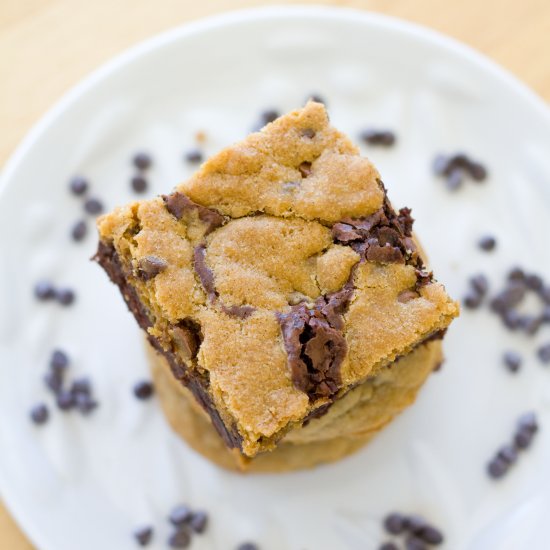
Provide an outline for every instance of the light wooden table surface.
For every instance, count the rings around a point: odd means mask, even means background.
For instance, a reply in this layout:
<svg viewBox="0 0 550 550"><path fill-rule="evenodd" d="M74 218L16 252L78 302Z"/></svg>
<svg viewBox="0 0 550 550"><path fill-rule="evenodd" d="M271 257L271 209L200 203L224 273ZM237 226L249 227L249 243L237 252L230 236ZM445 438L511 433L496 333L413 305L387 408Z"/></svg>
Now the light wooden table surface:
<svg viewBox="0 0 550 550"><path fill-rule="evenodd" d="M257 0L0 0L0 166L4 163L33 124L61 95L91 71L120 51L151 35L190 20L225 10L268 4ZM426 25L461 40L494 59L515 74L550 102L550 0L338 0L319 2L301 0L301 4L319 3L363 8L396 16ZM27 550L32 548L0 504L0 550ZM299 3L286 0L278 0L278 4Z"/></svg>

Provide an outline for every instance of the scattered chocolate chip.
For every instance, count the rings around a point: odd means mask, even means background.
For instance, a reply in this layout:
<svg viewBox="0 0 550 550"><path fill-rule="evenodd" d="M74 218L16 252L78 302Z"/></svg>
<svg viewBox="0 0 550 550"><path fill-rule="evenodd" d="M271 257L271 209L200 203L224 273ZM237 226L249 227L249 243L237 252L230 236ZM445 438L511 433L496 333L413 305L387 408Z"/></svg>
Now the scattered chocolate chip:
<svg viewBox="0 0 550 550"><path fill-rule="evenodd" d="M190 163L196 164L202 162L203 158L203 153L198 149L191 149L185 153L184 157L187 162Z"/></svg>
<svg viewBox="0 0 550 550"><path fill-rule="evenodd" d="M184 525L190 521L192 517L193 513L190 507L184 504L177 506L173 508L169 516L169 520L173 525L178 526Z"/></svg>
<svg viewBox="0 0 550 550"><path fill-rule="evenodd" d="M412 515L407 517L406 521L407 529L411 531L412 533L416 534L420 532L428 525L425 519L418 515Z"/></svg>
<svg viewBox="0 0 550 550"><path fill-rule="evenodd" d="M34 293L36 298L42 301L53 299L55 296L55 288L51 282L43 280L37 283L34 288Z"/></svg>
<svg viewBox="0 0 550 550"><path fill-rule="evenodd" d="M151 382L147 381L140 381L134 385L133 392L136 398L143 400L148 399L152 396L154 392L154 388Z"/></svg>
<svg viewBox="0 0 550 550"><path fill-rule="evenodd" d="M521 268L517 267L513 267L509 272L507 278L511 281L524 281L525 279L525 274L524 272Z"/></svg>
<svg viewBox="0 0 550 550"><path fill-rule="evenodd" d="M59 409L63 411L67 411L74 407L75 403L74 398L70 391L60 390L56 396L56 403Z"/></svg>
<svg viewBox="0 0 550 550"><path fill-rule="evenodd" d="M309 100L326 105L326 102L322 96L317 93L314 93L309 96L308 95L308 100Z"/></svg>
<svg viewBox="0 0 550 550"><path fill-rule="evenodd" d="M30 416L33 423L37 425L41 425L45 424L48 420L49 416L49 411L46 405L41 403L34 406L31 410Z"/></svg>
<svg viewBox="0 0 550 550"><path fill-rule="evenodd" d="M84 377L73 380L70 390L73 395L82 394L87 395L91 395L91 382L89 378Z"/></svg>
<svg viewBox="0 0 550 550"><path fill-rule="evenodd" d="M521 356L517 352L511 351L506 351L503 357L504 363L506 367L509 371L514 373L519 371L522 361Z"/></svg>
<svg viewBox="0 0 550 550"><path fill-rule="evenodd" d="M147 527L142 527L137 529L134 533L134 537L140 546L147 546L151 542L153 534L153 528L149 526L145 526Z"/></svg>
<svg viewBox="0 0 550 550"><path fill-rule="evenodd" d="M47 387L56 395L61 389L63 385L63 380L61 374L57 372L49 371L44 376L44 381Z"/></svg>
<svg viewBox="0 0 550 550"><path fill-rule="evenodd" d="M492 236L487 235L483 237L479 240L478 244L481 249L485 251L493 251L496 246L496 239Z"/></svg>
<svg viewBox="0 0 550 550"><path fill-rule="evenodd" d="M208 522L208 516L206 512L202 511L194 511L189 522L191 529L196 533L202 534L206 529Z"/></svg>
<svg viewBox="0 0 550 550"><path fill-rule="evenodd" d="M102 203L99 199L93 198L88 198L84 203L84 208L85 212L91 215L98 215L102 213L104 208Z"/></svg>
<svg viewBox="0 0 550 550"><path fill-rule="evenodd" d="M191 541L191 537L189 532L185 529L177 529L168 539L168 545L172 548L184 548L188 547Z"/></svg>
<svg viewBox="0 0 550 550"><path fill-rule="evenodd" d="M455 168L450 172L446 178L445 182L446 186L450 191L454 191L459 189L462 185L464 180L464 171L459 168Z"/></svg>
<svg viewBox="0 0 550 550"><path fill-rule="evenodd" d="M536 433L539 429L537 420L536 416L534 412L528 412L523 414L522 414L518 420L518 430L525 430L531 433Z"/></svg>
<svg viewBox="0 0 550 550"><path fill-rule="evenodd" d="M463 302L466 307L470 309L477 309L481 304L484 297L477 292L471 291L463 298Z"/></svg>
<svg viewBox="0 0 550 550"><path fill-rule="evenodd" d="M134 192L138 193L142 193L146 191L148 187L148 185L147 181L144 176L138 174L138 175L133 176L131 180L131 186Z"/></svg>
<svg viewBox="0 0 550 550"><path fill-rule="evenodd" d="M497 479L502 478L507 472L509 467L508 463L501 458L495 456L489 463L487 469L488 473L492 478Z"/></svg>
<svg viewBox="0 0 550 550"><path fill-rule="evenodd" d="M52 353L49 364L51 369L58 372L63 371L68 367L69 363L69 359L67 354L61 350L54 350Z"/></svg>
<svg viewBox="0 0 550 550"><path fill-rule="evenodd" d="M379 145L388 147L394 145L396 138L394 133L388 130L382 130L369 128L361 132L360 137L361 140L370 145Z"/></svg>
<svg viewBox="0 0 550 550"><path fill-rule="evenodd" d="M399 550L399 548L395 543L391 542L386 542L379 546L379 550Z"/></svg>
<svg viewBox="0 0 550 550"><path fill-rule="evenodd" d="M143 280L149 280L155 277L160 273L165 270L168 266L167 261L157 256L150 255L144 257L140 259L138 263L139 269L139 274Z"/></svg>
<svg viewBox="0 0 550 550"><path fill-rule="evenodd" d="M152 159L150 155L145 152L139 152L135 154L132 160L133 165L139 170L145 170L150 167L152 163Z"/></svg>
<svg viewBox="0 0 550 550"><path fill-rule="evenodd" d="M525 278L525 283L528 288L537 292L542 290L544 284L542 279L539 275L533 274L528 274Z"/></svg>
<svg viewBox="0 0 550 550"><path fill-rule="evenodd" d="M444 539L443 534L439 530L434 527L430 525L425 525L420 531L417 535L420 539L427 543L431 545L438 545L442 543Z"/></svg>
<svg viewBox="0 0 550 550"><path fill-rule="evenodd" d="M503 461L507 464L510 465L516 462L517 458L517 452L513 445L507 444L500 449L497 454L497 458Z"/></svg>
<svg viewBox="0 0 550 550"><path fill-rule="evenodd" d="M478 182L483 181L487 176L487 169L478 162L474 161L463 153L459 153L449 156L441 155L437 155L433 162L433 169L436 175L443 176L446 178L446 184L449 189L454 190L460 187L466 175L470 176L473 181Z"/></svg>
<svg viewBox="0 0 550 550"><path fill-rule="evenodd" d="M427 547L423 541L418 537L413 535L409 535L406 539L405 542L405 546L406 550L427 550Z"/></svg>
<svg viewBox="0 0 550 550"><path fill-rule="evenodd" d="M477 274L477 275L470 277L470 285L479 295L484 296L487 292L489 288L489 284L488 280L486 276L482 274Z"/></svg>
<svg viewBox="0 0 550 550"><path fill-rule="evenodd" d="M76 176L70 181L69 186L70 190L74 195L79 196L85 194L89 186L88 182L84 177Z"/></svg>
<svg viewBox="0 0 550 550"><path fill-rule="evenodd" d="M532 441L533 437L532 433L526 430L519 430L514 436L514 444L518 450L522 450L527 449L530 445Z"/></svg>
<svg viewBox="0 0 550 550"><path fill-rule="evenodd" d="M544 363L550 363L550 343L549 343L540 347L537 351L537 355L540 360Z"/></svg>
<svg viewBox="0 0 550 550"><path fill-rule="evenodd" d="M68 288L64 288L55 290L55 297L57 302L65 306L69 306L74 302L75 298L75 294L73 290Z"/></svg>
<svg viewBox="0 0 550 550"><path fill-rule="evenodd" d="M487 176L487 170L484 166L479 163L470 161L469 166L469 172L473 180L479 182L485 180Z"/></svg>
<svg viewBox="0 0 550 550"><path fill-rule="evenodd" d="M83 240L87 233L87 225L84 220L80 220L74 224L71 230L71 236L74 241L78 242Z"/></svg>
<svg viewBox="0 0 550 550"><path fill-rule="evenodd" d="M265 125L272 122L278 118L279 118L280 114L277 110L273 109L270 109L263 111L260 116L260 119L264 126Z"/></svg>
<svg viewBox="0 0 550 550"><path fill-rule="evenodd" d="M398 513L390 513L384 520L384 526L387 532L391 534L399 534L405 531L408 527L408 522L407 518L403 515Z"/></svg>
<svg viewBox="0 0 550 550"><path fill-rule="evenodd" d="M73 393L74 406L84 415L87 415L97 408L98 402L93 399L89 394L85 393Z"/></svg>
<svg viewBox="0 0 550 550"><path fill-rule="evenodd" d="M302 130L301 135L309 139L313 139L314 138L316 134L315 130L314 130L310 128L305 128L307 129Z"/></svg>
<svg viewBox="0 0 550 550"><path fill-rule="evenodd" d="M299 165L298 170L299 170L302 177L305 178L311 175L312 172L311 167L312 166L311 162L304 161Z"/></svg>

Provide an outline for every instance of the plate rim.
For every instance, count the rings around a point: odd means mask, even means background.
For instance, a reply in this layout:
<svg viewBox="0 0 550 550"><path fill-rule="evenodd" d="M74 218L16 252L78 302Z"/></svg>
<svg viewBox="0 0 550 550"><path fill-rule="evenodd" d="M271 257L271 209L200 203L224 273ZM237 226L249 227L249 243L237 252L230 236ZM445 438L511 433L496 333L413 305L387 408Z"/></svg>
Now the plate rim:
<svg viewBox="0 0 550 550"><path fill-rule="evenodd" d="M463 42L423 25L385 14L349 7L313 5L279 5L275 5L226 11L187 22L153 35L129 47L103 63L61 95L31 127L8 158L0 175L0 201L4 197L19 169L33 148L55 123L58 117L78 102L81 97L109 78L125 65L137 61L143 56L167 45L194 35L237 24L272 18L312 17L339 23L353 22L398 32L458 55L488 72L522 100L530 104L550 126L550 105L539 95L518 77L489 57ZM40 543L47 541L33 521L28 521L15 491L8 489L7 472L0 459L0 495L5 509L26 537L35 547L40 548Z"/></svg>

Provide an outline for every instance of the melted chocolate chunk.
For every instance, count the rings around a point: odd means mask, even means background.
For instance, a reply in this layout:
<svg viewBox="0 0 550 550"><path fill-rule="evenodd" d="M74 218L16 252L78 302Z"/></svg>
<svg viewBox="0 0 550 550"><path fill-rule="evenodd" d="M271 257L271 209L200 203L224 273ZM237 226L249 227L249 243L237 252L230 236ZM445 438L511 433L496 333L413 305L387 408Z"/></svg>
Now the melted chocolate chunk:
<svg viewBox="0 0 550 550"><path fill-rule="evenodd" d="M243 306L236 305L228 306L222 304L222 309L227 315L240 318L241 319L246 319L255 311L255 307L245 305Z"/></svg>
<svg viewBox="0 0 550 550"><path fill-rule="evenodd" d="M186 318L171 328L173 344L176 349L184 359L189 360L196 358L197 353L203 339L203 336L200 325L191 319L190 318Z"/></svg>
<svg viewBox="0 0 550 550"><path fill-rule="evenodd" d="M216 210L205 207L194 202L181 192L175 192L171 194L162 196L166 207L169 212L179 220L188 212L196 211L199 218L207 227L205 235L224 224L224 217Z"/></svg>
<svg viewBox="0 0 550 550"><path fill-rule="evenodd" d="M281 328L290 370L295 387L308 394L311 400L324 397L331 397L337 393L340 380L340 367L347 351L347 345L341 330L343 326L342 315L348 307L353 291L350 282L340 291L327 296L318 298L311 309L304 303L292 306L289 313L277 315Z"/></svg>
<svg viewBox="0 0 550 550"><path fill-rule="evenodd" d="M302 177L305 178L311 175L312 171L311 166L312 166L311 162L304 161L299 165L298 170L299 170Z"/></svg>
<svg viewBox="0 0 550 550"><path fill-rule="evenodd" d="M165 259L156 256L150 255L139 260L139 275L142 279L146 281L151 279L155 277L169 266Z"/></svg>
<svg viewBox="0 0 550 550"><path fill-rule="evenodd" d="M211 269L206 265L206 245L202 244L194 248L194 268L200 280L202 285L206 292L210 301L215 301L218 296L215 286L214 279L214 275Z"/></svg>

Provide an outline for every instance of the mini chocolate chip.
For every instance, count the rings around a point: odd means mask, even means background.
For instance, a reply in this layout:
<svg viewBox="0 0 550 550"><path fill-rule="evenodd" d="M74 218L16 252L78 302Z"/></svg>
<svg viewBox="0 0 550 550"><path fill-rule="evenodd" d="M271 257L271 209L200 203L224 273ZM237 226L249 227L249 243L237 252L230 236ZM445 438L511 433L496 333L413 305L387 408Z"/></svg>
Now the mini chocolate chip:
<svg viewBox="0 0 550 550"><path fill-rule="evenodd" d="M85 393L77 393L73 395L74 405L82 414L87 415L97 408L98 402L93 399L89 394Z"/></svg>
<svg viewBox="0 0 550 550"><path fill-rule="evenodd" d="M532 441L533 437L533 433L529 432L525 430L522 430L517 432L514 436L514 443L517 448L522 450L527 449L530 445Z"/></svg>
<svg viewBox="0 0 550 550"><path fill-rule="evenodd" d="M141 400L149 399L154 393L154 388L151 382L147 381L140 381L135 384L133 390L135 397Z"/></svg>
<svg viewBox="0 0 550 550"><path fill-rule="evenodd" d="M477 182L480 182L485 180L487 176L487 170L482 164L473 161L469 161L467 168L473 180Z"/></svg>
<svg viewBox="0 0 550 550"><path fill-rule="evenodd" d="M543 281L541 277L535 274L530 274L525 277L525 280L526 286L532 290L538 291L542 290L544 285Z"/></svg>
<svg viewBox="0 0 550 550"><path fill-rule="evenodd" d="M434 159L432 166L433 171L437 175L445 175L449 167L449 160L446 155L438 154Z"/></svg>
<svg viewBox="0 0 550 550"><path fill-rule="evenodd" d="M395 543L391 542L386 542L379 546L379 550L399 550L399 548Z"/></svg>
<svg viewBox="0 0 550 550"><path fill-rule="evenodd" d="M192 530L196 533L203 533L207 527L208 521L208 516L206 512L202 511L196 511L192 513L192 516L189 523Z"/></svg>
<svg viewBox="0 0 550 550"><path fill-rule="evenodd" d="M520 268L518 267L514 267L509 271L508 276L508 280L513 281L524 281L525 279L525 275L524 271Z"/></svg>
<svg viewBox="0 0 550 550"><path fill-rule="evenodd" d="M73 290L68 288L64 288L55 290L55 295L57 302L65 306L69 306L74 302L75 298L75 294Z"/></svg>
<svg viewBox="0 0 550 550"><path fill-rule="evenodd" d="M34 290L34 294L36 298L42 301L53 299L55 296L55 288L51 282L44 280L45 281L40 281L35 285Z"/></svg>
<svg viewBox="0 0 550 550"><path fill-rule="evenodd" d="M152 162L152 158L148 153L144 152L139 152L135 154L132 160L133 165L140 170L146 170L151 166Z"/></svg>
<svg viewBox="0 0 550 550"><path fill-rule="evenodd" d="M537 351L537 355L540 360L544 363L550 363L550 343L549 343L540 347Z"/></svg>
<svg viewBox="0 0 550 550"><path fill-rule="evenodd" d="M173 508L169 516L169 520L172 524L176 526L180 526L190 521L192 515L192 511L189 506L183 504L177 506Z"/></svg>
<svg viewBox="0 0 550 550"><path fill-rule="evenodd" d="M89 186L88 181L84 178L80 176L75 176L70 182L69 186L70 190L74 195L79 196L85 194Z"/></svg>
<svg viewBox="0 0 550 550"><path fill-rule="evenodd" d="M298 169L300 172L303 178L310 176L312 172L311 167L312 166L311 162L304 161L299 165Z"/></svg>
<svg viewBox="0 0 550 550"><path fill-rule="evenodd" d="M70 390L73 395L80 394L91 395L91 382L89 378L84 377L73 380Z"/></svg>
<svg viewBox="0 0 550 550"><path fill-rule="evenodd" d="M30 416L33 423L37 425L41 425L45 424L48 420L49 416L49 411L46 405L41 403L34 406L31 410Z"/></svg>
<svg viewBox="0 0 550 550"><path fill-rule="evenodd" d="M152 539L153 533L153 528L149 526L141 527L134 531L134 537L140 546L147 546Z"/></svg>
<svg viewBox="0 0 550 550"><path fill-rule="evenodd" d="M149 280L153 278L163 271L168 267L168 263L162 258L153 255L149 255L144 257L139 260L138 264L141 277L145 280Z"/></svg>
<svg viewBox="0 0 550 550"><path fill-rule="evenodd" d="M523 316L520 320L520 326L528 335L533 335L537 333L543 321L542 317L527 316Z"/></svg>
<svg viewBox="0 0 550 550"><path fill-rule="evenodd" d="M482 274L478 274L470 278L470 283L473 289L482 296L486 294L489 288L489 284L488 280L486 276Z"/></svg>
<svg viewBox="0 0 550 550"><path fill-rule="evenodd" d="M447 188L451 191L455 191L461 187L464 180L464 171L460 168L453 168L448 175L445 181Z"/></svg>
<svg viewBox="0 0 550 550"><path fill-rule="evenodd" d="M498 451L497 456L498 459L503 460L506 464L510 465L516 462L517 458L517 452L515 448L511 445L505 445Z"/></svg>
<svg viewBox="0 0 550 550"><path fill-rule="evenodd" d="M521 415L518 420L517 427L518 425L518 430L525 430L531 433L534 433L538 431L538 424L535 412L530 411Z"/></svg>
<svg viewBox="0 0 550 550"><path fill-rule="evenodd" d="M73 226L71 230L71 236L74 241L78 242L84 239L87 233L87 223L83 220L78 220Z"/></svg>
<svg viewBox="0 0 550 550"><path fill-rule="evenodd" d="M50 368L54 371L64 371L68 367L69 363L69 359L67 354L63 350L56 349L52 353L49 364Z"/></svg>
<svg viewBox="0 0 550 550"><path fill-rule="evenodd" d="M325 100L322 96L317 93L312 93L308 98L309 100L326 105L326 101Z"/></svg>
<svg viewBox="0 0 550 550"><path fill-rule="evenodd" d="M522 362L522 358L517 352L513 351L506 351L503 357L504 363L507 369L511 372L516 372L520 369Z"/></svg>
<svg viewBox="0 0 550 550"><path fill-rule="evenodd" d="M406 538L405 542L405 546L406 550L427 550L427 546L425 544L421 539L416 536L411 535Z"/></svg>
<svg viewBox="0 0 550 550"><path fill-rule="evenodd" d="M239 544L239 545L236 550L259 550L259 546L254 543L250 542L246 542Z"/></svg>
<svg viewBox="0 0 550 550"><path fill-rule="evenodd" d="M74 397L70 391L62 390L57 393L56 399L56 403L59 409L63 411L66 411L72 408L75 404Z"/></svg>
<svg viewBox="0 0 550 550"><path fill-rule="evenodd" d="M198 149L191 149L185 153L184 157L187 162L190 163L196 164L202 162L203 158L203 153Z"/></svg>
<svg viewBox="0 0 550 550"><path fill-rule="evenodd" d="M44 376L44 381L47 387L56 395L61 389L63 385L63 380L61 374L57 372L49 371Z"/></svg>
<svg viewBox="0 0 550 550"><path fill-rule="evenodd" d="M280 114L277 110L273 109L269 109L262 112L260 118L264 125L272 122L278 118L279 118Z"/></svg>
<svg viewBox="0 0 550 550"><path fill-rule="evenodd" d="M177 529L168 539L168 545L172 548L184 548L188 547L191 541L191 537L189 532L185 529Z"/></svg>
<svg viewBox="0 0 550 550"><path fill-rule="evenodd" d="M439 530L434 527L430 525L426 525L418 534L417 536L427 543L433 545L438 545L442 543L444 539L443 534Z"/></svg>
<svg viewBox="0 0 550 550"><path fill-rule="evenodd" d="M517 329L521 324L521 317L519 313L515 310L509 310L504 312L503 319L505 326L512 330Z"/></svg>
<svg viewBox="0 0 550 550"><path fill-rule="evenodd" d="M307 129L302 130L301 134L302 136L307 138L312 139L314 138L316 134L315 130L314 130L310 128L305 128Z"/></svg>
<svg viewBox="0 0 550 550"><path fill-rule="evenodd" d="M477 309L481 305L483 297L479 293L474 291L469 291L463 299L464 304L467 308L472 309Z"/></svg>
<svg viewBox="0 0 550 550"><path fill-rule="evenodd" d="M489 463L487 469L489 476L495 479L498 479L502 477L507 473L508 469L508 463L501 458L495 456Z"/></svg>
<svg viewBox="0 0 550 550"><path fill-rule="evenodd" d="M412 515L407 517L406 521L407 529L411 531L412 533L417 534L428 525L426 521L423 517L416 515Z"/></svg>
<svg viewBox="0 0 550 550"><path fill-rule="evenodd" d="M390 513L384 520L384 526L387 532L391 534L399 534L403 532L408 527L408 523L407 518L403 515L399 513Z"/></svg>
<svg viewBox="0 0 550 550"><path fill-rule="evenodd" d="M146 180L144 176L140 175L137 175L132 177L131 182L131 186L134 192L138 193L142 193L146 191L148 186L147 180Z"/></svg>
<svg viewBox="0 0 550 550"><path fill-rule="evenodd" d="M481 249L485 251L493 251L496 246L496 239L492 236L487 235L483 237L479 240L478 244Z"/></svg>
<svg viewBox="0 0 550 550"><path fill-rule="evenodd" d="M392 146L396 140L395 134L392 131L375 129L370 128L365 130L361 132L360 138L366 143L370 145Z"/></svg>
<svg viewBox="0 0 550 550"><path fill-rule="evenodd" d="M104 208L102 203L99 199L93 198L88 198L84 203L84 208L85 212L91 215L98 215L102 213Z"/></svg>

